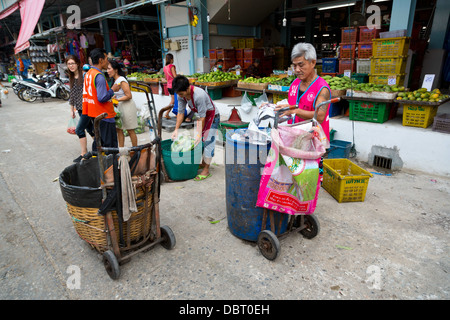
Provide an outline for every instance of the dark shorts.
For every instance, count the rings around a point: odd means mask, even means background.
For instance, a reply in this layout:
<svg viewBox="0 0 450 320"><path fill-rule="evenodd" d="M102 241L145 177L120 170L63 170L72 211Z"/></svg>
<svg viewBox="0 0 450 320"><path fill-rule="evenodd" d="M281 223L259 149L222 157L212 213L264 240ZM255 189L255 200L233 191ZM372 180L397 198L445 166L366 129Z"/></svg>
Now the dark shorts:
<svg viewBox="0 0 450 320"><path fill-rule="evenodd" d="M77 136L81 139L86 137L86 130L92 138L93 136L94 138L93 120L89 116L85 115L82 114L81 110L78 110L79 115L80 117L76 128L76 132Z"/></svg>
<svg viewBox="0 0 450 320"><path fill-rule="evenodd" d="M117 135L116 126L115 122L109 122L102 120L99 127L100 135L101 139L102 147L109 147L118 148L118 142ZM97 150L97 145L95 139L92 145L92 150L95 151Z"/></svg>

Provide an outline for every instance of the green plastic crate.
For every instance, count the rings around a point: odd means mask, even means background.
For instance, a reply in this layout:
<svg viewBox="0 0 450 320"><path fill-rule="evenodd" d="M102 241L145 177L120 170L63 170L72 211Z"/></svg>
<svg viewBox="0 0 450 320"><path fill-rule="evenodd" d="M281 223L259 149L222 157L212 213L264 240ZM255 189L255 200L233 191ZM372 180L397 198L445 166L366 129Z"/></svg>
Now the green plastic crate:
<svg viewBox="0 0 450 320"><path fill-rule="evenodd" d="M217 100L222 99L222 89L220 88L216 89L208 89L208 93L211 99L213 100Z"/></svg>
<svg viewBox="0 0 450 320"><path fill-rule="evenodd" d="M379 123L383 123L387 121L389 117L390 111L390 104L386 103L375 102L369 101L364 101L350 100L349 103L350 109L349 118L350 120L372 122Z"/></svg>

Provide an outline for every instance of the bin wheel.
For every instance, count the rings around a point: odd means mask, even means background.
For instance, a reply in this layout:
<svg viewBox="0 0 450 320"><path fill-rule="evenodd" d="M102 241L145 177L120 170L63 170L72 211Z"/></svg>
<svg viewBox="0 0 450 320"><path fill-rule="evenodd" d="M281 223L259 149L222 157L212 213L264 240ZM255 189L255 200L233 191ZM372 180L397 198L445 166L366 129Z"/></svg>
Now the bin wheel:
<svg viewBox="0 0 450 320"><path fill-rule="evenodd" d="M304 215L304 220L305 228L301 230L300 229L300 233L306 238L311 239L315 237L319 234L320 230L320 225L318 219L313 215ZM298 221L298 225L300 225L300 216L297 217Z"/></svg>
<svg viewBox="0 0 450 320"><path fill-rule="evenodd" d="M113 280L117 280L120 276L120 270L118 261L116 257L112 251L110 250L109 250L103 253L103 262L106 270L108 274Z"/></svg>
<svg viewBox="0 0 450 320"><path fill-rule="evenodd" d="M275 260L278 256L280 252L281 249L279 240L275 234L272 231L268 230L264 230L259 233L257 241L258 247L261 253L266 259L271 260Z"/></svg>
<svg viewBox="0 0 450 320"><path fill-rule="evenodd" d="M173 249L176 243L176 239L174 234L170 227L166 226L162 226L160 230L161 230L161 237L163 238L163 242L162 240L161 244L165 249L169 250Z"/></svg>

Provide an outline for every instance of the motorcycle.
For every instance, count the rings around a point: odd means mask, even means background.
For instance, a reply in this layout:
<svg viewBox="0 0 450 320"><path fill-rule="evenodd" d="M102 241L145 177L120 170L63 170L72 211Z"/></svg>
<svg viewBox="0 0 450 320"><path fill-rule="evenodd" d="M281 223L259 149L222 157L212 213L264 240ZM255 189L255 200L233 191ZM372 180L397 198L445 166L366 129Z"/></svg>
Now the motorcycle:
<svg viewBox="0 0 450 320"><path fill-rule="evenodd" d="M17 78L12 79L11 84L14 92L22 101L23 99L21 95L19 95L19 91L27 86L24 85L25 82L34 83L46 88L48 88L49 84L47 79L48 75L38 76L37 77L34 73L30 78L25 79L21 76L20 75L16 76Z"/></svg>
<svg viewBox="0 0 450 320"><path fill-rule="evenodd" d="M19 98L22 97L24 101L30 102L34 102L40 96L44 102L44 98L57 98L62 99L66 101L70 99L70 88L65 84L55 75L51 75L46 78L48 85L47 87L35 83L23 81L21 84L22 87L18 93Z"/></svg>

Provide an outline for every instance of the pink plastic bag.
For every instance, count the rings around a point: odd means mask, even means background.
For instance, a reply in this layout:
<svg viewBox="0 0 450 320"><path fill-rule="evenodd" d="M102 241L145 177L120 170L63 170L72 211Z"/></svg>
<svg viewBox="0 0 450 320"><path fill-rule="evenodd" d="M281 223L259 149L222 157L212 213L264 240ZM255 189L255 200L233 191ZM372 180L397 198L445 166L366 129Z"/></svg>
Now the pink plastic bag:
<svg viewBox="0 0 450 320"><path fill-rule="evenodd" d="M271 131L272 141L271 148L268 155L260 183L260 187L256 206L294 215L299 214L312 214L315 209L320 186L319 165L320 159L326 150L315 134L305 130L300 127L280 127Z"/></svg>

